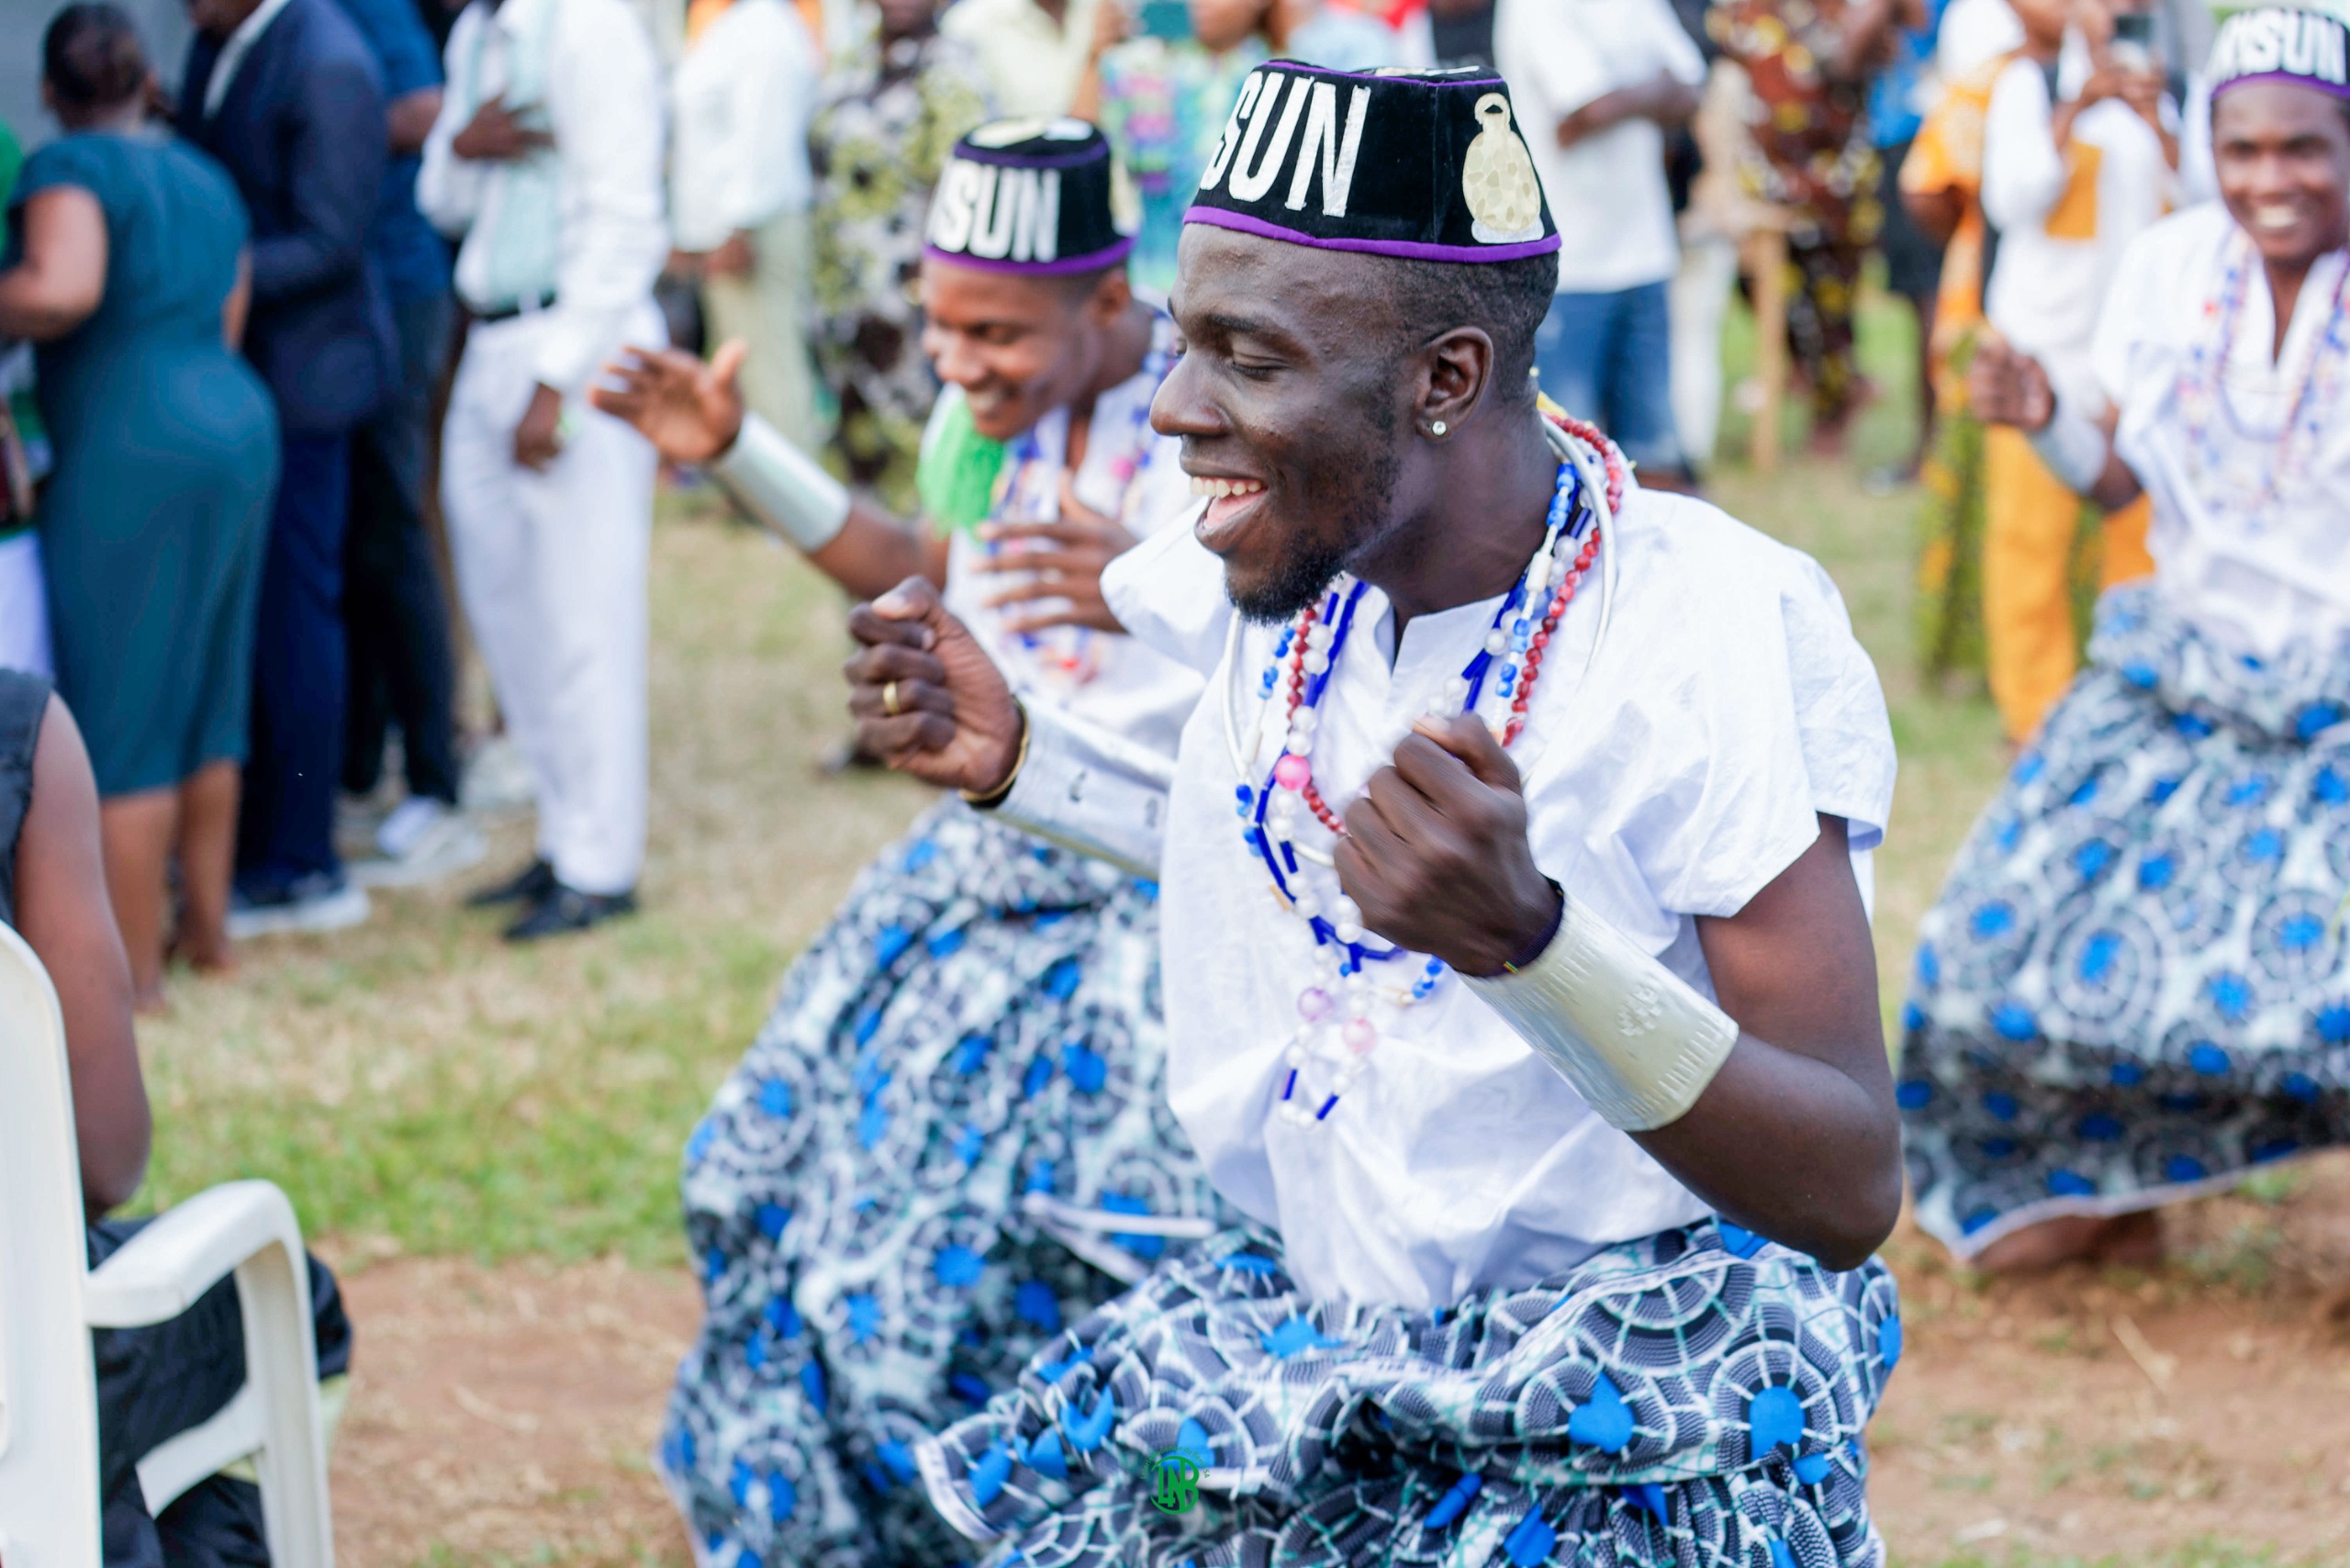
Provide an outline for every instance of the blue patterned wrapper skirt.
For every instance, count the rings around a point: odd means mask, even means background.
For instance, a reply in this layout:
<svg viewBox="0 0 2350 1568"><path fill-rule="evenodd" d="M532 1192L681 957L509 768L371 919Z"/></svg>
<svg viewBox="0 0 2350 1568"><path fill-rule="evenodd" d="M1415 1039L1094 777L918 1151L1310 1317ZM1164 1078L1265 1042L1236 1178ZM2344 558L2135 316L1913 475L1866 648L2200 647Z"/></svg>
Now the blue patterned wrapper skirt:
<svg viewBox="0 0 2350 1568"><path fill-rule="evenodd" d="M2350 1125L2350 983L2342 931L2350 872L2350 649L2299 647L2263 662L2219 647L2140 583L2105 596L2087 670L2057 706L1962 848L1943 891L1921 927L1897 1085L1917 1215L1927 1229L1964 1257L2023 1226L2064 1215L2118 1215L2229 1183L2252 1166L2341 1144Z"/></svg>
<svg viewBox="0 0 2350 1568"><path fill-rule="evenodd" d="M770 1017L690 1139L682 1180L688 1234L707 1301L704 1327L679 1370L655 1458L707 1568L908 1568L968 1560L970 1551L925 1502L912 1453L916 1440L981 1406L1037 1350L1158 1262L1226 1219L1164 1102L1155 888L1089 858L1057 849L950 801L936 807L863 873L834 923L790 969Z"/></svg>
<svg viewBox="0 0 2350 1568"><path fill-rule="evenodd" d="M1438 1313L1314 1302L1286 1276L1276 1240L1238 1231L1203 1243L1051 1341L989 1407L918 1447L917 1459L939 1510L986 1548L990 1564L1062 1568L1266 1568L1291 1564L1482 1568L1816 1568L1881 1564L1885 1551L1866 1509L1862 1433L1902 1348L1894 1281L1880 1263L1840 1274L1724 1222L1707 1221L1607 1249L1574 1269L1523 1290L1484 1291Z"/></svg>

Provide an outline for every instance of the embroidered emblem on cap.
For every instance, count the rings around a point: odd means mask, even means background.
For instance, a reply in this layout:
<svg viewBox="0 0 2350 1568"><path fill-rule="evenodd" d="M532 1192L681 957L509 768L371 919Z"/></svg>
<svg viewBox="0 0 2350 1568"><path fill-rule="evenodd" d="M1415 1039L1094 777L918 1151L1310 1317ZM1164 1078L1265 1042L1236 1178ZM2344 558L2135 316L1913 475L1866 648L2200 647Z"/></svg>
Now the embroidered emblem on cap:
<svg viewBox="0 0 2350 1568"><path fill-rule="evenodd" d="M1112 225L1119 235L1133 236L1138 233L1144 218L1143 201L1138 188L1123 161L1113 158L1111 165L1110 209Z"/></svg>
<svg viewBox="0 0 2350 1568"><path fill-rule="evenodd" d="M1499 93L1488 93L1478 99L1474 112L1483 128L1470 146L1462 168L1463 196L1473 218L1472 232L1483 243L1507 243L1539 239L1542 230L1542 193L1528 150L1513 127L1509 101Z"/></svg>

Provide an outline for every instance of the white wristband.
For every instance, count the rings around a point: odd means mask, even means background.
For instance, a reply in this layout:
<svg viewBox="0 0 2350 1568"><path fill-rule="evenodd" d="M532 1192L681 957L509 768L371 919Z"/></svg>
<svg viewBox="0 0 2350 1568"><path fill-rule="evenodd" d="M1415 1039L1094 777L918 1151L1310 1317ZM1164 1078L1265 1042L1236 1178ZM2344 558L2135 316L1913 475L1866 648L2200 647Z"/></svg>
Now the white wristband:
<svg viewBox="0 0 2350 1568"><path fill-rule="evenodd" d="M1738 1041L1739 1028L1729 1016L1609 924L1566 897L1558 934L1534 962L1513 973L1487 978L1466 977L1469 986L1566 1079L1606 1122L1624 1131L1650 1131L1684 1116L1708 1086Z"/></svg>
<svg viewBox="0 0 2350 1568"><path fill-rule="evenodd" d="M2110 445L2102 429L2060 396L2049 422L2028 438L2032 448L2053 475L2076 493L2086 495L2093 489L2104 473Z"/></svg>
<svg viewBox="0 0 2350 1568"><path fill-rule="evenodd" d="M735 442L706 472L753 519L784 536L801 551L811 553L830 543L845 525L851 506L848 489L757 414L746 414Z"/></svg>

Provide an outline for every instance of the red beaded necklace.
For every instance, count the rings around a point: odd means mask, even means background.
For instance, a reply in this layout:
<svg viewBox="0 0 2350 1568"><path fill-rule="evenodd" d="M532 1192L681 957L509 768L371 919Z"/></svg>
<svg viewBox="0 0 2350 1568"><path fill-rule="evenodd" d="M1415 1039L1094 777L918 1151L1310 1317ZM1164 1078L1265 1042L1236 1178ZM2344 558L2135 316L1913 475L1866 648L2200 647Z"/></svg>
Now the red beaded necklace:
<svg viewBox="0 0 2350 1568"><path fill-rule="evenodd" d="M1509 716L1499 738L1505 748L1514 744L1525 726L1527 713L1549 644L1564 613L1596 559L1601 544L1601 531L1595 519L1572 563L1558 581L1539 625L1532 633L1509 705ZM1563 414L1547 414L1553 423L1603 454L1609 516L1614 516L1622 504L1626 474L1619 451L1594 426ZM1307 607L1297 622L1288 662L1285 729L1292 727L1304 700L1311 631L1322 614L1319 601ZM1298 793L1318 822L1334 835L1345 834L1343 821L1327 804L1310 776L1304 782Z"/></svg>

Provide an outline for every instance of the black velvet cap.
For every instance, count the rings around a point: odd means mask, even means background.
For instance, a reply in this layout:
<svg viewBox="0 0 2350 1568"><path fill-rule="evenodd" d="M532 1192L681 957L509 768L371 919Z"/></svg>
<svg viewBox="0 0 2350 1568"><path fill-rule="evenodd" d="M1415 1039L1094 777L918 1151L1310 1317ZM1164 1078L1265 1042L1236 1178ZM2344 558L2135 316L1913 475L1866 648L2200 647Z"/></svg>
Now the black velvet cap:
<svg viewBox="0 0 2350 1568"><path fill-rule="evenodd" d="M1121 262L1131 250L1140 219L1139 197L1101 130L1081 119L1060 118L999 120L977 128L956 143L933 196L926 230L925 253L982 269L1044 274L1083 273Z"/></svg>
<svg viewBox="0 0 2350 1568"><path fill-rule="evenodd" d="M2254 82L2277 81L2313 87L2338 97L2350 98L2350 31L2335 16L2294 7L2263 6L2239 12L2226 18L2215 38L2206 73L2214 97L2232 87Z"/></svg>
<svg viewBox="0 0 2350 1568"><path fill-rule="evenodd" d="M1248 76L1185 219L1310 246L1445 262L1502 262L1556 251L1560 245L1530 155L1516 126L1506 84L1490 72L1471 70L1348 73L1276 59Z"/></svg>

